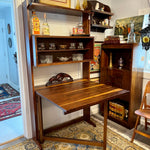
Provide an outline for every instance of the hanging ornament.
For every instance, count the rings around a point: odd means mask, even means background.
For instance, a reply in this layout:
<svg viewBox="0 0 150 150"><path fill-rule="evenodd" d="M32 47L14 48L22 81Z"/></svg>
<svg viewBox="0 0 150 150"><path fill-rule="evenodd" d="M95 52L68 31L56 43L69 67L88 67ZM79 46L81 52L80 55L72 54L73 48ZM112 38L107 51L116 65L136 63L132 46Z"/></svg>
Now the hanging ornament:
<svg viewBox="0 0 150 150"><path fill-rule="evenodd" d="M147 50L145 51L149 50L150 46L150 24L148 24L148 26L140 31L141 35L141 37L142 45L143 49ZM149 23L150 21L150 14L149 16Z"/></svg>

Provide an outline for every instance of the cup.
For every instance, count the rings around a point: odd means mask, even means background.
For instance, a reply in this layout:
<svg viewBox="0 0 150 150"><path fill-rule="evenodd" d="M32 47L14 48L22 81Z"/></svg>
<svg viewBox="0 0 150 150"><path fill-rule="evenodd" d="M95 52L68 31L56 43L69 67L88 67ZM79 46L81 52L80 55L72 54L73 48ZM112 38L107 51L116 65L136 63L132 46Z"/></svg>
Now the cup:
<svg viewBox="0 0 150 150"><path fill-rule="evenodd" d="M45 62L48 63L52 63L53 61L53 56L51 55L46 55L45 58Z"/></svg>
<svg viewBox="0 0 150 150"><path fill-rule="evenodd" d="M40 55L40 63L42 63L42 64L46 63L46 60L45 55Z"/></svg>
<svg viewBox="0 0 150 150"><path fill-rule="evenodd" d="M76 44L74 43L70 43L70 47L68 48L72 49L76 49Z"/></svg>
<svg viewBox="0 0 150 150"><path fill-rule="evenodd" d="M84 47L83 48L83 43L81 42L79 42L78 49L83 49Z"/></svg>
<svg viewBox="0 0 150 150"><path fill-rule="evenodd" d="M55 43L49 43L49 50L55 50L56 48Z"/></svg>
<svg viewBox="0 0 150 150"><path fill-rule="evenodd" d="M38 45L37 49L40 50L45 50L45 43L38 43Z"/></svg>

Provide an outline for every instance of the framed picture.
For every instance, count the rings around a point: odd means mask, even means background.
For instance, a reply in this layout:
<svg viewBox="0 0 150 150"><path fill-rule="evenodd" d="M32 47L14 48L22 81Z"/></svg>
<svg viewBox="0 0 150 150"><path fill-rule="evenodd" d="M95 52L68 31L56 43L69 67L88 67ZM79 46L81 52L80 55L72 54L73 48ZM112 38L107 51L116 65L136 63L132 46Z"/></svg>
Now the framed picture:
<svg viewBox="0 0 150 150"><path fill-rule="evenodd" d="M70 1L71 0L39 0L40 3L53 5L57 6L66 7L70 8L70 4L71 6Z"/></svg>
<svg viewBox="0 0 150 150"><path fill-rule="evenodd" d="M140 15L142 16L128 17L130 18L117 19L115 25L115 30L114 34L117 35L123 35L124 39L126 40L128 39L128 35L130 32L131 26L131 22L135 23L134 24L134 30L136 37L136 42L139 43L140 41L140 36L141 36L139 31L141 31L143 24L144 15Z"/></svg>
<svg viewBox="0 0 150 150"><path fill-rule="evenodd" d="M101 44L104 42L95 42L94 45L94 56L93 61L90 62L90 73L96 73L100 71L100 60L101 48Z"/></svg>

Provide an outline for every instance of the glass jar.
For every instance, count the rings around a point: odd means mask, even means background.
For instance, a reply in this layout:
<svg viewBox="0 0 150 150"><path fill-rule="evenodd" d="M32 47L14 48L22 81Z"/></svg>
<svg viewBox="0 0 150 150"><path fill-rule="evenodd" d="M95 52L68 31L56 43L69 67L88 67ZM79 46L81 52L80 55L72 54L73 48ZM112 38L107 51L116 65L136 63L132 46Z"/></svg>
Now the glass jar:
<svg viewBox="0 0 150 150"><path fill-rule="evenodd" d="M45 58L45 62L48 63L52 63L53 61L53 56L51 55L46 55Z"/></svg>
<svg viewBox="0 0 150 150"><path fill-rule="evenodd" d="M78 34L83 34L83 27L82 23L79 23L78 26Z"/></svg>
<svg viewBox="0 0 150 150"><path fill-rule="evenodd" d="M73 28L73 34L78 34L78 28L79 27L75 26Z"/></svg>

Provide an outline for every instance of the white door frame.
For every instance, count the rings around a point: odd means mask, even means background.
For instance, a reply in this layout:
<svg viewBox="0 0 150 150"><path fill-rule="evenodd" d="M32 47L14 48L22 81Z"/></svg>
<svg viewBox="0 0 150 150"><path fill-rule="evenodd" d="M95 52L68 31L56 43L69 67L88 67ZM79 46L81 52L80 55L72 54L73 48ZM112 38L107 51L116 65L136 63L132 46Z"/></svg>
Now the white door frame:
<svg viewBox="0 0 150 150"><path fill-rule="evenodd" d="M26 53L24 35L23 21L22 8L22 4L23 0L13 0L13 6L12 4L14 11L14 20L15 24L16 38L18 53L18 69L19 73L20 89L21 102L22 106L21 105L22 111L23 122L24 128L24 136L27 138L32 138L34 134L33 131L33 126L31 114L30 104L29 89L28 81L27 68Z"/></svg>

